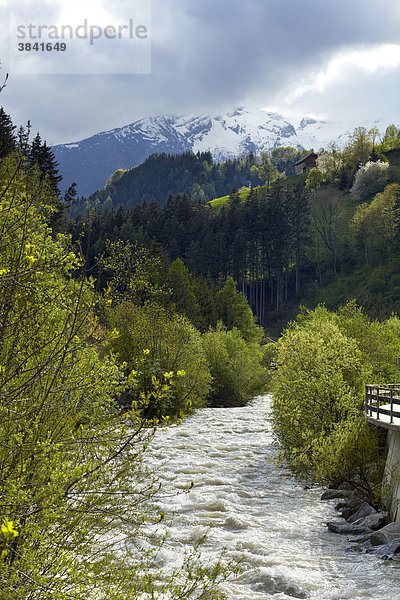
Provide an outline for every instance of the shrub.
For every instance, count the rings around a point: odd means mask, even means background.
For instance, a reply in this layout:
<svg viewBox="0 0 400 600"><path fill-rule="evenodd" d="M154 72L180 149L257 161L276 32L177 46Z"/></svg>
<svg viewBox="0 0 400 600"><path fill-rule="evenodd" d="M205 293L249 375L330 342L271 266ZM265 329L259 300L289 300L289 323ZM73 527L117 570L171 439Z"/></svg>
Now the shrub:
<svg viewBox="0 0 400 600"><path fill-rule="evenodd" d="M370 481L370 463L379 463L377 432L368 426L363 416L364 394L364 385L371 375L387 372L385 366L379 371L378 364L382 364L383 354L373 346L372 342L381 330L377 324L371 324L359 308L352 303L336 314L321 306L313 311L305 311L286 330L277 345L276 371L273 376L273 400L274 429L281 443L284 456L295 473L320 483L350 481L373 499L374 488L378 481ZM388 332L386 339L393 335Z"/></svg>
<svg viewBox="0 0 400 600"><path fill-rule="evenodd" d="M363 383L367 383L366 378L370 382L393 383L398 379L397 361L400 345L400 333L397 326L399 320L395 317L382 322L370 319L357 304L353 301L340 308L334 317L340 329L345 336L355 340L361 353L364 370L364 379Z"/></svg>
<svg viewBox="0 0 400 600"><path fill-rule="evenodd" d="M121 399L126 406L134 401L140 402L143 398L138 391L146 393L153 389L155 381L161 385L166 382L173 383L168 393L148 405L148 415L154 417L175 416L204 405L210 385L211 377L204 355L199 332L191 324L186 317L167 310L156 304L149 304L139 307L129 301L125 301L112 310L109 319L110 326L118 331L117 337L110 343L110 350L116 354L119 362L125 364L126 375L133 370L137 371L138 386L132 389Z"/></svg>
<svg viewBox="0 0 400 600"><path fill-rule="evenodd" d="M261 365L262 352L258 344L246 343L238 329L234 328L229 332L220 324L215 331L210 331L203 336L203 345L206 359L210 369L213 382L211 391L209 395L209 402L213 405L235 406L244 404L257 394L264 391L266 382L264 369Z"/></svg>

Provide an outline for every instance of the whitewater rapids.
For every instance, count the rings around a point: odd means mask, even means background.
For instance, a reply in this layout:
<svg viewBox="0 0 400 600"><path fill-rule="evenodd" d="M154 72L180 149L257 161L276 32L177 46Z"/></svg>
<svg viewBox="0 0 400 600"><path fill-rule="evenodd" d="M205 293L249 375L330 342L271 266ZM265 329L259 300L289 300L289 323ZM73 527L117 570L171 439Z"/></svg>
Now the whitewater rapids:
<svg viewBox="0 0 400 600"><path fill-rule="evenodd" d="M221 585L229 600L288 600L294 598L308 598L322 600L400 600L400 559L386 562L372 555L349 553L347 538L328 532L326 521L337 518L333 503L320 502L321 489L304 489L277 461L277 446L271 431L270 398L266 396L256 399L246 407L201 409L180 424L159 429L148 449L147 460L162 482L163 490L159 506L166 515L165 529L170 537L158 556L158 567L162 569L178 565L186 548L205 533L208 537L203 549L204 555L212 559L226 546L228 558L242 559L242 574ZM183 492L192 482L194 487L187 493Z"/></svg>

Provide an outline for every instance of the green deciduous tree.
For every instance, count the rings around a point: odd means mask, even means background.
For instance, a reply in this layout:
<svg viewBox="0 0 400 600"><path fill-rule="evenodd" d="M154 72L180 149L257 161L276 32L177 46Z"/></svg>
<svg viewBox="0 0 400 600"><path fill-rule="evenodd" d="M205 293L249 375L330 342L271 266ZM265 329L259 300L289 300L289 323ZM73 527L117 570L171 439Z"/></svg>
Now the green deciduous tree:
<svg viewBox="0 0 400 600"><path fill-rule="evenodd" d="M219 317L224 324L229 329L237 328L240 331L243 338L248 342L260 342L262 338L263 334L262 330L255 322L254 316L243 294L236 289L236 285L232 277L228 277L223 287L216 295L216 303Z"/></svg>
<svg viewBox="0 0 400 600"><path fill-rule="evenodd" d="M123 521L124 510L119 501L113 504L110 494L100 495L122 471L122 466L116 464L113 474L106 466L131 436L121 430L117 436L112 396L119 387L119 371L110 361L101 362L94 348L86 342L90 325L90 290L83 281L71 281L67 275L78 266L79 260L68 248L67 240L61 236L55 242L46 223L52 208L52 199L34 175L25 174L17 160L2 162L0 176L0 412L0 478L1 482L0 513L5 514L15 523L20 535L9 544L9 553L1 568L0 598L77 598L93 592L96 563L106 560L107 551L98 536L103 527L110 530L111 520L100 516L109 510L115 514L115 526ZM99 560L90 558L95 544L99 550ZM110 584L110 594L119 587Z"/></svg>
<svg viewBox="0 0 400 600"><path fill-rule="evenodd" d="M384 151L388 151L400 147L400 143L399 130L397 126L393 124L387 126L383 140L382 145Z"/></svg>
<svg viewBox="0 0 400 600"><path fill-rule="evenodd" d="M294 164L300 159L302 152L296 148L289 146L285 147L278 147L273 149L271 153L271 162L277 169L281 173L285 173L287 177L295 175Z"/></svg>
<svg viewBox="0 0 400 600"><path fill-rule="evenodd" d="M396 183L386 186L382 193L378 193L370 204L363 204L358 207L352 221L352 228L357 237L362 238L366 249L368 238L372 241L379 247L388 247L392 250L397 243L398 237L397 214L396 210L398 198L400 193L400 185Z"/></svg>
<svg viewBox="0 0 400 600"><path fill-rule="evenodd" d="M309 173L306 180L306 189L311 190L309 191L314 192L324 183L325 179L323 173L319 169L315 168L313 168Z"/></svg>
<svg viewBox="0 0 400 600"><path fill-rule="evenodd" d="M333 270L334 274L337 275L337 263L339 248L339 229L343 213L343 208L341 200L341 194L333 188L326 187L318 190L311 196L311 214L313 226L324 246L328 251L331 257Z"/></svg>
<svg viewBox="0 0 400 600"><path fill-rule="evenodd" d="M181 259L177 259L168 267L167 278L167 282L170 289L170 300L178 313L186 315L191 322L196 325L202 321L201 310L196 295L196 285L193 277Z"/></svg>
<svg viewBox="0 0 400 600"><path fill-rule="evenodd" d="M147 302L162 302L163 297L169 293L160 275L163 269L162 258L141 245L119 240L112 242L106 240L106 250L100 261L101 267L104 272L108 286L105 299L106 303L115 306L126 300L141 306Z"/></svg>
<svg viewBox="0 0 400 600"><path fill-rule="evenodd" d="M280 175L278 170L270 160L267 157L265 161L258 169L258 175L261 180L269 187L272 183L278 179Z"/></svg>
<svg viewBox="0 0 400 600"><path fill-rule="evenodd" d="M317 165L318 169L322 174L325 181L332 184L336 184L338 183L343 163L342 153L337 145L334 142L328 145L328 150L320 154L317 159Z"/></svg>
<svg viewBox="0 0 400 600"><path fill-rule="evenodd" d="M375 132L369 132L365 127L356 127L353 132L349 137L344 153L344 158L345 162L350 168L354 174L356 170L366 163L370 157L373 147L372 133L375 135Z"/></svg>
<svg viewBox="0 0 400 600"><path fill-rule="evenodd" d="M365 257L365 260L368 265L369 259L369 255L368 242L371 232L369 214L369 209L370 205L367 203L363 203L357 206L356 211L350 223L350 227L355 240L356 246L361 249Z"/></svg>

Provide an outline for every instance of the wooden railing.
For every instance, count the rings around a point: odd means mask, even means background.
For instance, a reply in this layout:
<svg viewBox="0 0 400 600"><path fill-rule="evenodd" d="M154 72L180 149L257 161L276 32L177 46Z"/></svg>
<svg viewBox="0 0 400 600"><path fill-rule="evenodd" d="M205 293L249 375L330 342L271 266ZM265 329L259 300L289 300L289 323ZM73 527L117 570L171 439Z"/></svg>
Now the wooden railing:
<svg viewBox="0 0 400 600"><path fill-rule="evenodd" d="M400 384L386 384L384 385L366 385L366 398L365 409L368 416L378 420L393 424L395 418L400 419Z"/></svg>

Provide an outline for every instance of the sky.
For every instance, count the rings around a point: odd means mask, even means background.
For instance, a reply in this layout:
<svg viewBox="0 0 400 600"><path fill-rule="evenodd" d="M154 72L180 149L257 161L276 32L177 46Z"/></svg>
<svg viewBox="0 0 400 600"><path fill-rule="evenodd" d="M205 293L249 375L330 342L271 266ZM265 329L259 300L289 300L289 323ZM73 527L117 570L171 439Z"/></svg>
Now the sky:
<svg viewBox="0 0 400 600"><path fill-rule="evenodd" d="M143 117L163 114L222 113L238 106L256 107L280 113L295 124L305 115L333 122L362 124L375 122L400 124L400 2L396 0L115 0L0 0L0 76L9 70L8 86L0 93L0 103L18 126L31 121L33 133L40 132L50 145L79 140L99 132L128 124ZM71 31L86 21L88 29L93 25L94 39L65 39L68 51L17 51L17 43L57 42L55 29L51 39L44 38L51 24L70 24ZM40 41L36 30L28 32L28 24L43 25ZM104 32L107 24L109 39Z"/></svg>

